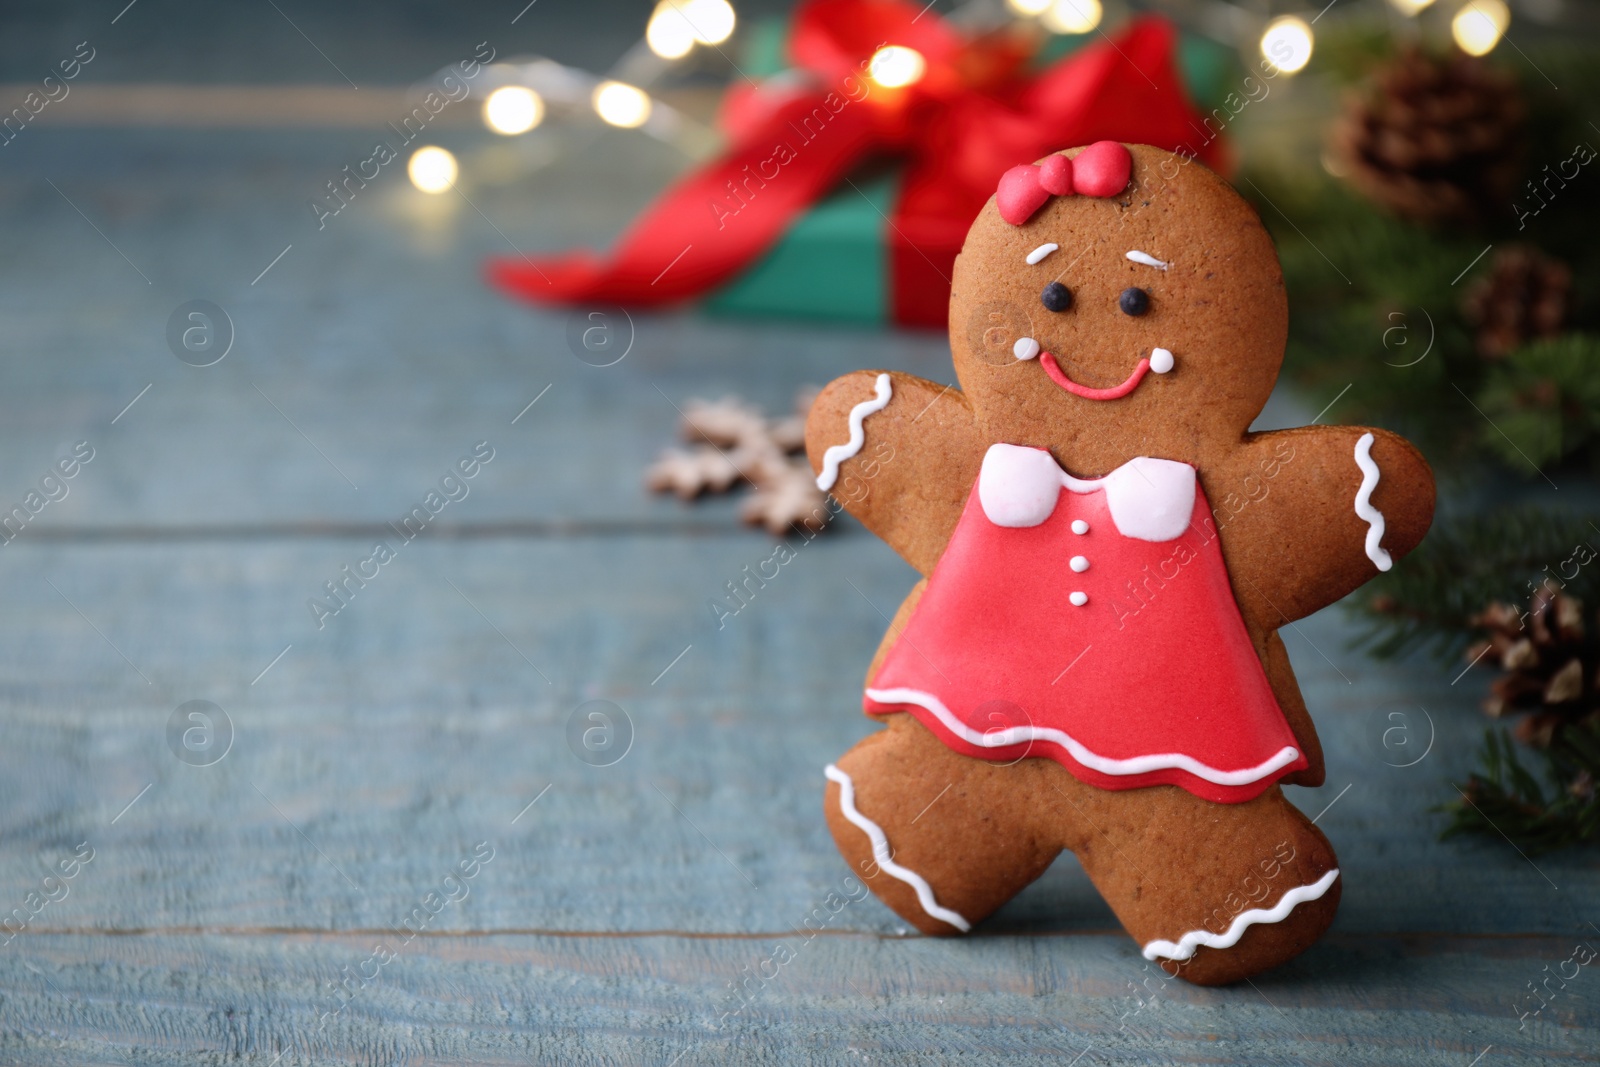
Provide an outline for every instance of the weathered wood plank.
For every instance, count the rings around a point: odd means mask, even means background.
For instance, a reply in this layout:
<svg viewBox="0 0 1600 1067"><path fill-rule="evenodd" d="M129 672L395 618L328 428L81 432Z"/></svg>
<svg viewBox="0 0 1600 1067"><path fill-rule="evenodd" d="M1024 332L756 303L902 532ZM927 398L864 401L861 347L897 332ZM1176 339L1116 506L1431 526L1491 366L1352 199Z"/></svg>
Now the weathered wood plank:
<svg viewBox="0 0 1600 1067"><path fill-rule="evenodd" d="M358 541L230 544L11 546L0 560L11 609L0 620L7 713L0 725L0 900L21 900L62 850L88 839L100 854L71 899L39 917L40 928L285 927L323 929L379 927L476 840L503 842L516 888L457 914L458 929L750 931L775 928L841 866L820 819L821 767L873 728L859 712L860 672L891 608L913 577L881 544L863 534L814 541L720 631L706 603L741 566L771 553L766 542L733 532L723 537L413 542L319 632L305 601L367 547ZM1334 612L1305 622L1289 644L1328 747L1329 785L1296 797L1334 838L1347 879L1340 930L1567 933L1600 888L1600 871L1581 852L1528 863L1508 848L1434 841L1439 819L1424 810L1465 767L1479 728L1476 713L1451 707L1444 675L1372 664L1342 648L1347 632ZM1005 930L1105 929L1113 923L1078 871L1064 864L995 921ZM180 764L164 736L173 709L194 698L225 707L238 733L229 755L211 768ZM589 767L567 745L568 716L589 699L614 700L633 721L632 751L612 767ZM1409 769L1380 743L1397 710L1425 746L1422 706L1431 709L1438 736L1428 757ZM866 930L894 930L894 918L875 905L851 913ZM513 827L510 820L548 785L551 791ZM148 784L151 790L112 827L110 820Z"/></svg>
<svg viewBox="0 0 1600 1067"><path fill-rule="evenodd" d="M1246 1063L1266 1065L1467 1064L1492 1045L1487 1064L1591 1063L1600 1033L1591 1000L1575 988L1523 1027L1508 1006L1520 984L1571 950L1562 939L1384 938L1334 936L1325 951L1237 989L1209 990L1163 981L1124 959L1112 937L980 937L965 942L804 934L781 928L748 938L419 937L405 946L390 934L261 936L23 937L0 955L0 1056L25 1056L31 1064L247 1063L266 1064L435 1062L607 1064L1068 1063ZM358 974L386 936L396 957L345 995L332 991L346 973ZM502 892L512 873L489 866L479 877L484 896Z"/></svg>

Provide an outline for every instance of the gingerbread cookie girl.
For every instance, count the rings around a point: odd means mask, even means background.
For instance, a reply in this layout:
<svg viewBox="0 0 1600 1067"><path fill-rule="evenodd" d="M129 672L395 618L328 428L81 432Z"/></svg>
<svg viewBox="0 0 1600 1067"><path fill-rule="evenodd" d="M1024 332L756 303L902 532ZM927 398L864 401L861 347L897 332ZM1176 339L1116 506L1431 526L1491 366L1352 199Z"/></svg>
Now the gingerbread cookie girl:
<svg viewBox="0 0 1600 1067"><path fill-rule="evenodd" d="M1428 465L1407 441L1380 430L1327 426L1249 433L1277 378L1288 326L1285 287L1271 240L1250 206L1202 165L1154 148L1102 142L1009 171L970 231L955 267L950 323L958 390L899 373L857 372L830 383L807 422L807 448L821 488L848 485L849 510L924 575L901 606L868 671L864 710L887 725L827 768L826 816L840 850L890 908L926 934L966 932L1040 875L1063 849L1071 849L1148 960L1199 984L1237 981L1304 951L1332 922L1342 883L1327 838L1282 795L1281 784L1321 784L1321 749L1277 631L1349 593L1417 545L1431 521L1435 490Z"/></svg>

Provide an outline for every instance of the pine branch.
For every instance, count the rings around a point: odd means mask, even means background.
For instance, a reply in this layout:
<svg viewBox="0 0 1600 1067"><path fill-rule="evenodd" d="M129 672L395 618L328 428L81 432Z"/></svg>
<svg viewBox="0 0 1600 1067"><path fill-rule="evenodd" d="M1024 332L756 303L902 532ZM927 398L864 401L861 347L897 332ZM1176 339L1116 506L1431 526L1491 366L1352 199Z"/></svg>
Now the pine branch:
<svg viewBox="0 0 1600 1067"><path fill-rule="evenodd" d="M1595 788L1600 779L1600 722L1571 725L1558 732L1549 748L1532 750L1542 764L1543 783L1518 760L1511 737L1501 730L1487 730L1478 770L1457 788L1460 799L1437 808L1452 816L1441 838L1477 834L1506 839L1523 852L1534 855L1600 839L1600 793Z"/></svg>
<svg viewBox="0 0 1600 1067"><path fill-rule="evenodd" d="M1600 406L1580 365L1600 361L1600 241L1600 201L1532 164L1525 184L1480 233L1461 227L1429 227L1397 219L1332 179L1255 162L1237 186L1253 200L1277 244L1292 311L1283 377L1323 403L1346 390L1331 421L1380 425L1409 437L1441 472L1471 470L1487 460L1527 478L1554 461L1577 459L1600 471ZM1480 359L1460 306L1468 285L1491 269L1493 258L1480 255L1491 244L1528 243L1565 262L1572 271L1569 323L1575 334L1526 349L1498 366ZM1600 93L1600 67L1580 48L1552 44L1537 54L1538 70L1555 71L1566 92L1546 91L1546 78L1515 55L1496 59L1519 69L1529 109L1527 159L1561 166L1580 144L1597 144L1587 113L1575 103ZM1327 40L1328 64L1344 80L1357 80L1386 58L1387 49L1366 34L1334 34ZM1468 397L1501 424L1505 437L1473 412ZM1516 450L1534 455L1533 466Z"/></svg>
<svg viewBox="0 0 1600 1067"><path fill-rule="evenodd" d="M1459 656L1474 636L1470 619L1493 602L1503 602L1525 611L1535 588L1552 579L1569 595L1590 607L1600 607L1600 520L1562 511L1508 509L1473 518L1441 522L1403 563L1355 592L1349 602L1364 626L1354 645L1380 658L1391 658L1421 647L1445 661Z"/></svg>
<svg viewBox="0 0 1600 1067"><path fill-rule="evenodd" d="M1574 456L1588 458L1592 467L1598 453L1597 436L1600 432L1600 376L1595 373L1600 364L1600 335L1574 333L1526 345L1489 370L1477 401L1489 421L1481 429L1481 442L1510 468L1533 478L1540 469Z"/></svg>

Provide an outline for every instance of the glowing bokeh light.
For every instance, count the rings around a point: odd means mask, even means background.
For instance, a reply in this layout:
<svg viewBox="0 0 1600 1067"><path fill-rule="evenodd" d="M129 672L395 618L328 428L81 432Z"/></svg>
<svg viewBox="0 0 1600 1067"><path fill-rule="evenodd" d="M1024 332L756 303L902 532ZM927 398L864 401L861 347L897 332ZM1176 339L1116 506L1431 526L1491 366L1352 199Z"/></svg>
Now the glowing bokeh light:
<svg viewBox="0 0 1600 1067"><path fill-rule="evenodd" d="M608 124L622 128L637 128L647 121L653 107L648 95L634 86L615 81L606 81L597 86L593 93L592 104L599 117Z"/></svg>
<svg viewBox="0 0 1600 1067"><path fill-rule="evenodd" d="M530 89L520 86L504 86L493 91L485 101L483 109L484 122L492 130L506 136L521 134L530 130L542 123L545 109L542 99Z"/></svg>
<svg viewBox="0 0 1600 1067"><path fill-rule="evenodd" d="M1473 56L1484 56L1496 47L1510 23L1510 12L1503 0L1471 0L1454 17L1451 24L1452 35L1457 45L1465 52Z"/></svg>
<svg viewBox="0 0 1600 1067"><path fill-rule="evenodd" d="M1294 16L1283 16L1270 22L1263 33L1260 42L1260 50L1263 57L1281 72L1292 75L1305 68L1310 61L1313 51L1313 38L1310 26L1301 19Z"/></svg>
<svg viewBox="0 0 1600 1067"><path fill-rule="evenodd" d="M1053 0L1041 18L1042 24L1054 34L1081 34L1090 32L1098 26L1102 18L1103 12L1100 0Z"/></svg>
<svg viewBox="0 0 1600 1067"><path fill-rule="evenodd" d="M662 0L656 7L647 25L646 42L651 51L660 58L671 60L681 58L689 53L696 43L696 37L693 29L678 6L670 0Z"/></svg>
<svg viewBox="0 0 1600 1067"><path fill-rule="evenodd" d="M407 169L408 175L415 187L424 192L432 194L442 193L453 187L459 172L458 164L453 154L447 150L436 146L425 146L416 150L410 158Z"/></svg>
<svg viewBox="0 0 1600 1067"><path fill-rule="evenodd" d="M926 62L922 54L908 47L897 45L889 45L878 50L871 58L868 68L868 75L876 83L885 88L901 88L914 84L926 74Z"/></svg>

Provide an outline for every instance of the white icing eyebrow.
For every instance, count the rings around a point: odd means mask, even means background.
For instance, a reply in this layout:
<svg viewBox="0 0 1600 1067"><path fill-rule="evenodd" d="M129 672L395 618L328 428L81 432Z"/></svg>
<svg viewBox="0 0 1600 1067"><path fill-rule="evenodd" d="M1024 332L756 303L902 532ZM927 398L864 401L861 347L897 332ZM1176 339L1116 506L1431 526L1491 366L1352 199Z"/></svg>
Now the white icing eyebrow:
<svg viewBox="0 0 1600 1067"><path fill-rule="evenodd" d="M1126 253L1126 258L1131 261L1163 270L1168 268L1169 264L1139 250L1133 250Z"/></svg>
<svg viewBox="0 0 1600 1067"><path fill-rule="evenodd" d="M1041 245L1029 253L1026 258L1026 262L1030 265L1035 265L1057 250L1059 246L1054 243L1046 243Z"/></svg>

